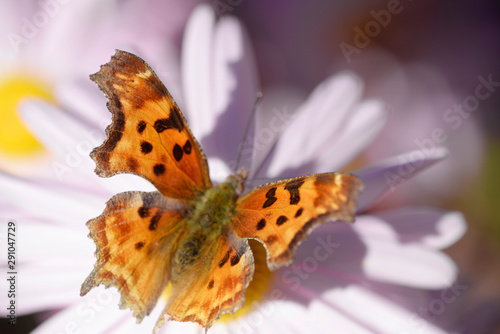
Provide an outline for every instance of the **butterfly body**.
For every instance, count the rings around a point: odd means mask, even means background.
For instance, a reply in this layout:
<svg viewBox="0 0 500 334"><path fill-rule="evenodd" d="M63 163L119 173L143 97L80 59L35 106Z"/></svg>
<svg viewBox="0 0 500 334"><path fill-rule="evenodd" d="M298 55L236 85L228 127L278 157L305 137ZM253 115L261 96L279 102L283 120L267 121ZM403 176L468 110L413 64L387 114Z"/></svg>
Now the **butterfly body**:
<svg viewBox="0 0 500 334"><path fill-rule="evenodd" d="M354 221L357 194L362 190L362 182L353 175L345 173L329 173L308 175L262 185L242 195L247 174L245 170L230 176L225 182L214 186L209 178L208 163L200 146L189 129L187 122L172 97L151 68L141 58L118 49L109 63L102 65L100 71L90 76L109 99L107 105L112 115L112 124L106 129L107 139L90 153L96 164L96 174L106 178L118 173L133 173L150 181L158 191L152 192L133 191L117 194L108 201L102 214L86 223L96 246L96 261L94 268L81 287L82 296L98 285L117 288L121 294L120 307L131 309L139 322L151 312L169 284L172 288L163 312L155 328L161 327L167 314L170 320L193 321L208 329L223 313L234 312L243 306L245 292L254 274L254 256L247 239L255 239L263 244L267 252L267 265L272 270L291 263L296 249L314 227L329 221Z"/></svg>
<svg viewBox="0 0 500 334"><path fill-rule="evenodd" d="M233 218L237 199L243 190L247 172L243 169L240 173L229 176L227 180L219 185L208 188L205 192L201 193L192 203L191 208L187 210L185 224L187 229L186 236L176 251L175 261L173 265L173 271L179 273L187 269L187 267L200 260L200 255L208 253L206 248L211 246L219 238L226 234Z"/></svg>

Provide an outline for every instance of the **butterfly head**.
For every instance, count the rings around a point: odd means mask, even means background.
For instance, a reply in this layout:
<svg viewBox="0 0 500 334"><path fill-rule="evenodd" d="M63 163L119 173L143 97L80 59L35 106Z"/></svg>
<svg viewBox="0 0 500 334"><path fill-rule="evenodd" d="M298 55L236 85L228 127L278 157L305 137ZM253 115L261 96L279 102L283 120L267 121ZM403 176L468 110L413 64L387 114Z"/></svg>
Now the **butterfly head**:
<svg viewBox="0 0 500 334"><path fill-rule="evenodd" d="M226 180L221 186L230 188L234 193L237 197L243 193L244 189L244 184L246 180L248 174L247 170L243 167L236 173L229 176Z"/></svg>

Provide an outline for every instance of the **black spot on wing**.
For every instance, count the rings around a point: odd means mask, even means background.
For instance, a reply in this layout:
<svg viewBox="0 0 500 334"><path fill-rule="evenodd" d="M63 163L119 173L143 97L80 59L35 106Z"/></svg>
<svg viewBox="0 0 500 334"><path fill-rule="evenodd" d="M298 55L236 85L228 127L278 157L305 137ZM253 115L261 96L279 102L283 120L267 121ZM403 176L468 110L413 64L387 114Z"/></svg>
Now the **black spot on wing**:
<svg viewBox="0 0 500 334"><path fill-rule="evenodd" d="M220 269L221 268L226 264L229 259L231 251L231 250L230 248L222 259L219 264Z"/></svg>
<svg viewBox="0 0 500 334"><path fill-rule="evenodd" d="M183 155L183 150L180 145L176 144L175 145L173 149L173 154L176 161L180 161L182 159Z"/></svg>
<svg viewBox="0 0 500 334"><path fill-rule="evenodd" d="M269 189L266 194L265 197L267 198L264 204L263 203L263 208L266 208L271 206L276 202L277 198L275 196L277 187L274 187L270 189Z"/></svg>
<svg viewBox="0 0 500 334"><path fill-rule="evenodd" d="M282 215L278 217L276 223L279 227L280 226L283 224L287 221L288 221L288 218L285 216Z"/></svg>
<svg viewBox="0 0 500 334"><path fill-rule="evenodd" d="M301 216L303 212L303 208L299 208L295 214L294 217L297 218Z"/></svg>
<svg viewBox="0 0 500 334"><path fill-rule="evenodd" d="M188 139L183 147L183 149L184 153L189 154L191 153L192 147L190 140Z"/></svg>
<svg viewBox="0 0 500 334"><path fill-rule="evenodd" d="M165 173L165 165L163 164L157 164L153 167L153 171L156 176L159 176Z"/></svg>
<svg viewBox="0 0 500 334"><path fill-rule="evenodd" d="M287 183L284 188L286 190L290 193L290 203L291 205L298 204L300 201L300 197L299 188L303 185L304 181L302 180L294 180Z"/></svg>
<svg viewBox="0 0 500 334"><path fill-rule="evenodd" d="M145 130L146 126L146 125L145 121L141 120L137 125L137 132L140 134Z"/></svg>
<svg viewBox="0 0 500 334"><path fill-rule="evenodd" d="M262 219L257 223L256 228L257 230L261 230L266 226L266 222L265 219Z"/></svg>
<svg viewBox="0 0 500 334"><path fill-rule="evenodd" d="M141 144L141 151L143 154L147 154L151 152L153 148L152 144L146 141L142 141Z"/></svg>
<svg viewBox="0 0 500 334"><path fill-rule="evenodd" d="M143 206L138 209L138 214L141 218L145 218L145 217L149 216L149 209L150 208L146 207Z"/></svg>
<svg viewBox="0 0 500 334"><path fill-rule="evenodd" d="M161 215L156 215L151 218L150 223L148 227L148 229L152 231L156 230L158 223L161 217Z"/></svg>
<svg viewBox="0 0 500 334"><path fill-rule="evenodd" d="M154 127L157 132L160 133L168 129L174 129L179 131L180 132L184 129L184 125L182 121L179 116L180 111L179 111L177 106L170 108L170 113L168 118L164 118L156 120L154 124Z"/></svg>
<svg viewBox="0 0 500 334"><path fill-rule="evenodd" d="M240 259L240 257L237 253L231 257L231 261L230 262L231 266L234 266L239 263Z"/></svg>

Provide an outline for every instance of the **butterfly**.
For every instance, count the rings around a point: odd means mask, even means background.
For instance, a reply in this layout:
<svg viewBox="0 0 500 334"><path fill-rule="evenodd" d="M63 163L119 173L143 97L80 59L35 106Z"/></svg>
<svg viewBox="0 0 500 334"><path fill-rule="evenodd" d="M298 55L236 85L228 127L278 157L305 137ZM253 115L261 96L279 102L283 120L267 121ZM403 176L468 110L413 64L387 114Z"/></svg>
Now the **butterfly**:
<svg viewBox="0 0 500 334"><path fill-rule="evenodd" d="M254 257L247 239L255 239L264 245L267 253L267 264L271 271L292 263L296 247L304 240L314 227L328 221L353 221L357 196L363 187L361 181L353 175L346 173L325 173L292 178L263 185L243 194L247 173L244 168L217 185L212 184L206 158L175 101L154 72L142 59L128 52L117 50L108 63L102 65L98 72L90 76L108 98L107 106L112 115L112 121L106 130L107 137L102 145L94 149L90 155L96 164L96 173L101 177L109 177L118 173L132 173L147 179L157 188L155 192L132 191L117 194L108 201L102 214L88 222L89 236L96 244L96 262L92 271L80 288L82 296L98 285L117 288L121 294L120 307L131 309L138 322L150 313L167 287L171 284L171 290L164 310L155 328L159 328L164 322L166 314L169 320L197 322L207 330L223 313L234 312L243 306L245 291L251 281L254 270Z"/></svg>

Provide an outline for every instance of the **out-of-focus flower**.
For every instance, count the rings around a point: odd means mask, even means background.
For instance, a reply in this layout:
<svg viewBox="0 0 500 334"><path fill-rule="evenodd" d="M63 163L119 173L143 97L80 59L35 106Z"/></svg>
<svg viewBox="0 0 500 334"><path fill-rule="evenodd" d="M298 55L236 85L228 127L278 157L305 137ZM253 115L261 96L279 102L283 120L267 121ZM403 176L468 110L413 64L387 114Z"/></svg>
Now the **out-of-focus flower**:
<svg viewBox="0 0 500 334"><path fill-rule="evenodd" d="M495 37L500 28L496 6L490 1L465 1L458 5L454 3L438 3L426 0L415 3L384 1L276 1L272 3L256 0L250 9L240 13L250 25L258 59L260 63L264 89L269 85L283 88L291 83L306 89L325 77L325 73L348 69L355 71L365 80L367 97L376 97L383 100L389 111L388 124L376 141L363 155L365 163L373 163L382 153L387 156L403 150L418 150L424 144L423 154L430 149L434 129L442 129L445 134L433 136L443 141L434 145L448 148L451 158L407 183L396 195L388 197L387 204L396 205L415 202L424 203L443 202L468 188L477 179L483 161L484 145L479 120L485 116L497 121L498 87L486 99L479 99L479 106L463 106L473 101L467 98L474 95L481 76L488 81L488 76L493 74L493 81L500 82L500 73L496 64L500 53ZM464 116L459 115L456 105L462 105ZM499 122L487 122L491 129Z"/></svg>
<svg viewBox="0 0 500 334"><path fill-rule="evenodd" d="M51 170L49 155L22 124L17 114L20 103L26 98L38 97L50 102L65 103L65 98L74 99L74 96L61 96L57 89L59 82L69 81L74 84L83 77L87 81L88 73L104 62L117 46L125 46L134 45L135 51L151 59L152 63L163 64L158 67L167 82L171 83L173 90L178 88L178 41L187 16L199 0L179 1L149 1L138 6L134 1L98 1L92 0L83 2L51 0L43 1L19 1L8 0L0 3L0 34L5 37L0 40L0 168L19 175L28 174L43 175Z"/></svg>
<svg viewBox="0 0 500 334"><path fill-rule="evenodd" d="M425 290L450 287L455 279L455 265L441 250L455 242L465 231L465 222L461 214L423 207L407 207L390 211L370 211L374 204L395 185L445 157L443 150L438 149L432 154L413 159L414 151L355 172L366 184L358 202L358 213L355 224L331 223L317 228L299 248L293 265L271 273L267 271L261 248L256 248L256 275L247 292L250 301L239 314L224 317L209 330L213 333L266 333L284 329L297 332L382 333L418 332L414 319L425 322L425 333L444 333L439 328L409 311L417 304L426 302ZM1 199L10 205L7 217L18 220L22 237L19 241L20 272L29 279L19 281L18 289L23 292L23 300L19 304L19 314L51 309L64 309L40 326L34 333L74 330L91 333L112 332L146 332L152 329L164 305L158 305L139 326L129 311L119 310L116 290L94 289L82 299L78 295L80 285L94 264L92 241L86 238L87 230L82 222L101 213L107 200L121 190L151 190L151 185L135 176L121 175L106 180L94 177L89 159L73 170L72 178L62 175L62 183L47 179L33 181L0 173ZM258 115L251 143L250 175L259 178L295 176L301 174L338 170L350 162L372 142L385 123L386 113L379 101L361 100L362 82L355 74L344 72L325 80L294 112L286 111L286 100L270 107L264 103ZM232 169L257 88L249 46L241 26L235 19L226 16L216 23L212 10L202 5L193 14L188 24L183 47L182 68L184 111L195 136L199 139L208 157L213 179L218 180ZM81 100L72 116L58 107L42 102L26 103L22 109L25 122L41 142L61 160L66 159L66 147L82 147L103 138L102 126L98 123L104 104L96 111L87 107L98 102ZM194 323L167 322L160 332L202 333L202 329Z"/></svg>
<svg viewBox="0 0 500 334"><path fill-rule="evenodd" d="M448 158L437 166L423 173L400 188L397 195L388 197L393 205L415 202L426 203L434 201L443 201L470 186L477 178L482 164L484 153L483 139L478 125L471 112L469 100L474 97L474 91L461 97L452 91L440 71L424 63L403 65L385 51L375 48L367 51L369 59L364 57L356 67L360 69L371 83L366 95L380 97L385 101L390 113L386 127L362 157L367 161L374 161L382 154L392 154L407 150L418 150L424 155L432 153L439 147L445 147L450 153ZM481 80L487 80L487 75L477 80L477 86L482 85ZM372 71L369 63L377 63L377 69ZM483 87L486 93L490 93Z"/></svg>

